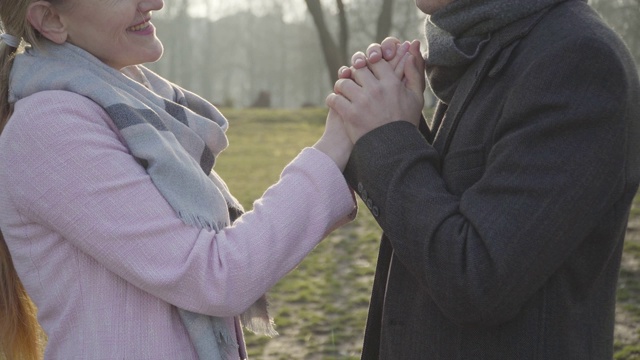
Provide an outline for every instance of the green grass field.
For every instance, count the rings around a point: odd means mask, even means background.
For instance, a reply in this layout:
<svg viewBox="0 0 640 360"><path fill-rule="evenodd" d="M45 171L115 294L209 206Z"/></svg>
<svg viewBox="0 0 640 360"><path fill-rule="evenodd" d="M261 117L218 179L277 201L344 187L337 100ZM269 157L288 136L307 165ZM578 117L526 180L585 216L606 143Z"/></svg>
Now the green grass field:
<svg viewBox="0 0 640 360"><path fill-rule="evenodd" d="M271 339L247 334L246 338L250 357L256 359L357 359L361 350L362 337L374 271L380 233L371 216L362 210L357 220L334 232L317 247L299 266L276 285L270 293L271 309L280 336ZM267 187L276 182L283 168L305 147L313 145L323 132L326 109L280 110L244 110L222 109L231 124L228 133L231 145L219 158L215 169L225 180L233 193L248 211L252 202L260 197Z"/></svg>
<svg viewBox="0 0 640 360"><path fill-rule="evenodd" d="M360 203L360 213L355 221L334 232L313 251L297 268L278 283L270 292L271 308L280 337L268 338L247 334L246 338L250 357L256 359L359 359L371 285L375 268L380 230L365 208ZM282 169L302 148L312 145L322 133L326 114L325 109L278 110L247 110L221 109L231 123L228 133L231 145L219 158L216 169L225 180L233 193L249 211L254 200L259 198L267 187L276 182ZM630 224L619 288L618 320L616 326L616 360L640 360L640 241L640 223L634 219ZM640 218L640 199L636 199L632 219Z"/></svg>

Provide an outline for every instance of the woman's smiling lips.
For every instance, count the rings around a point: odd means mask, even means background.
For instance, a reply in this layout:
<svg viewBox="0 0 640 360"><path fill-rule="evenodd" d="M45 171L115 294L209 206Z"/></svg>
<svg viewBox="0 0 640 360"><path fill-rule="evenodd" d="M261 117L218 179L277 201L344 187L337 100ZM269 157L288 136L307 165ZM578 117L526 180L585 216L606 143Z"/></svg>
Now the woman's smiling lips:
<svg viewBox="0 0 640 360"><path fill-rule="evenodd" d="M144 21L136 25L132 26L127 29L127 31L134 32L142 32L143 30L151 28L150 30L153 30L152 24L150 23L150 19L145 19Z"/></svg>

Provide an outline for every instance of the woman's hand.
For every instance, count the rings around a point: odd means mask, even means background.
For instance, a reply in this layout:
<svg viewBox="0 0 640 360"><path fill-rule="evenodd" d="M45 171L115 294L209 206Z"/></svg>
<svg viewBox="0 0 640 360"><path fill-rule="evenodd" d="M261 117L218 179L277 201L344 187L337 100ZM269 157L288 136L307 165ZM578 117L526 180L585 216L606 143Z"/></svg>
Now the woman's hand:
<svg viewBox="0 0 640 360"><path fill-rule="evenodd" d="M346 166L352 150L353 144L347 134L342 120L334 110L330 109L326 121L325 130L322 136L313 147L323 152L328 156L333 159L337 166L338 166L342 172Z"/></svg>

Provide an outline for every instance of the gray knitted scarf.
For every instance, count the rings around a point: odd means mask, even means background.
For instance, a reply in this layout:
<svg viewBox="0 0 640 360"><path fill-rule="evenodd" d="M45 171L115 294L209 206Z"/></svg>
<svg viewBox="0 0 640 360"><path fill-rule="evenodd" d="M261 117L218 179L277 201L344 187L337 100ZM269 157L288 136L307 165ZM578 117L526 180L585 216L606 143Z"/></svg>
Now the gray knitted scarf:
<svg viewBox="0 0 640 360"><path fill-rule="evenodd" d="M492 33L515 21L522 19L546 8L568 0L456 0L427 18L425 28L427 51L425 55L426 70L430 85L436 96L447 105L452 98L460 78L491 38Z"/></svg>
<svg viewBox="0 0 640 360"><path fill-rule="evenodd" d="M228 126L227 120L213 105L194 94L180 88L141 66L128 67L121 72L109 67L87 52L68 43L57 45L46 41L40 48L29 48L23 53L16 56L11 74L9 100L12 103L38 92L48 90L65 90L85 96L101 106L109 115L125 140L126 145L140 165L144 167L155 185L180 218L188 225L218 231L230 224L230 210L235 214L242 213L242 207L229 192L226 185L213 169L215 158L228 144L225 132ZM222 360L234 355L238 359L238 346L235 332L230 332L224 319L178 310L200 359ZM267 311L266 300L264 296L241 316L243 324L251 331L269 335L276 334Z"/></svg>

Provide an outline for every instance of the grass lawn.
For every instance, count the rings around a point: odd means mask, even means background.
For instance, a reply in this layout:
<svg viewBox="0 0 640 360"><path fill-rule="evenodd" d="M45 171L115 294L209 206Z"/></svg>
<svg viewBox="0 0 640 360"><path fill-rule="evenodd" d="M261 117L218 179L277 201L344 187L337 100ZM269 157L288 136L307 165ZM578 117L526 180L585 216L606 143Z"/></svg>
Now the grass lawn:
<svg viewBox="0 0 640 360"><path fill-rule="evenodd" d="M336 231L318 246L297 268L278 283L270 292L271 308L280 336L272 338L258 337L250 334L246 336L250 358L256 359L359 359L371 285L375 268L380 230L361 202L360 213L355 221ZM231 145L218 159L216 170L225 180L233 193L249 211L254 200L259 198L267 187L276 182L282 169L303 148L311 145L322 135L326 109L274 110L249 110L221 109L231 124L228 133ZM640 360L640 220L640 197L635 203L629 228L619 286L616 331L616 360Z"/></svg>
<svg viewBox="0 0 640 360"><path fill-rule="evenodd" d="M270 293L271 309L280 336L272 339L246 334L250 358L259 359L358 359L360 351L380 233L372 217L366 211L361 211L356 221L334 232L313 251L299 266L276 285ZM243 110L221 109L231 124L228 133L231 145L219 158L216 169L225 180L233 193L248 211L252 204L272 184L278 180L281 170L305 147L313 145L323 132L326 109L278 110Z"/></svg>

